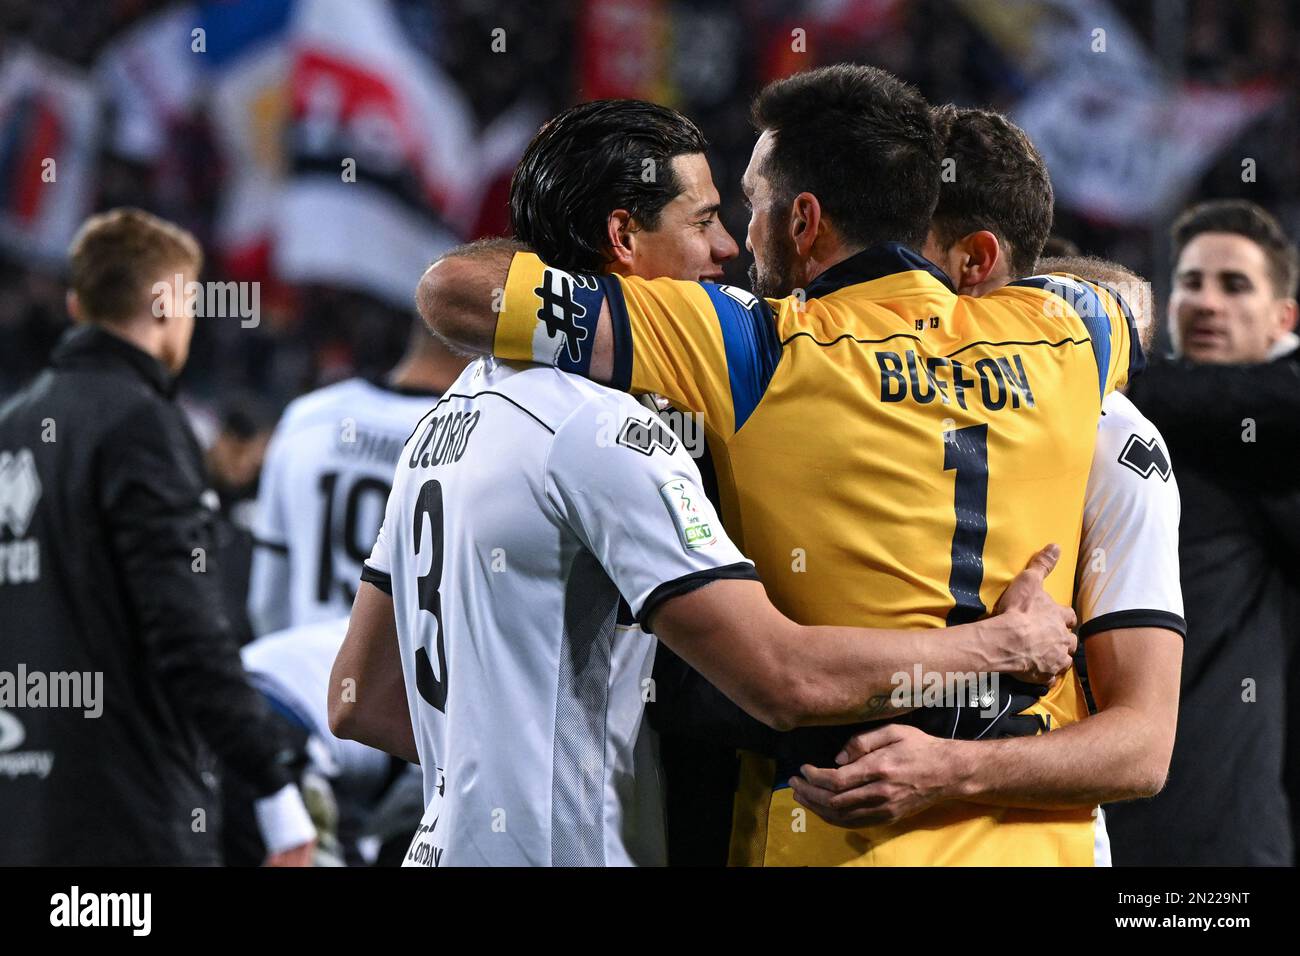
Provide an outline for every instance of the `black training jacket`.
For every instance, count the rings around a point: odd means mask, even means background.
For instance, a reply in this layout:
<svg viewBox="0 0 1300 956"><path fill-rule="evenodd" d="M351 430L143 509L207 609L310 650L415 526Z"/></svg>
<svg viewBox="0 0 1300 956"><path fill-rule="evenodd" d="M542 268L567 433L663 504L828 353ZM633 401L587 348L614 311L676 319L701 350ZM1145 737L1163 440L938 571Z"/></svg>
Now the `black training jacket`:
<svg viewBox="0 0 1300 956"><path fill-rule="evenodd" d="M218 864L219 803L209 771L216 763L247 781L257 795L269 794L289 782L289 750L262 697L247 681L238 655L236 626L223 606L219 569L213 564L216 501L207 486L200 448L172 394L172 380L158 360L97 326L83 324L67 333L54 352L51 367L0 406L0 864ZM40 701L34 694L41 684L65 689L61 699ZM48 706L73 700L71 687L82 689L81 706ZM98 701L91 701L96 673L103 676ZM80 683L57 675L84 674Z"/></svg>

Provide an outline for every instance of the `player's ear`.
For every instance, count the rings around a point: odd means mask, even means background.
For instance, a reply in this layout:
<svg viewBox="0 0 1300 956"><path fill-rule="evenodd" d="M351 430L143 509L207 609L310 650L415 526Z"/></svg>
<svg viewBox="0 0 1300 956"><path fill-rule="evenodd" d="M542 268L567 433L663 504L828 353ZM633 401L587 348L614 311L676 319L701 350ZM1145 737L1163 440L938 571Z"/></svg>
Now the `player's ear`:
<svg viewBox="0 0 1300 956"><path fill-rule="evenodd" d="M812 193L802 192L795 196L792 202L789 226L791 238L798 254L802 258L809 256L822 226L822 219L819 200Z"/></svg>
<svg viewBox="0 0 1300 956"><path fill-rule="evenodd" d="M1288 298L1279 301L1277 305L1279 320L1279 328L1281 333L1296 332L1297 320L1300 315L1300 310L1295 299Z"/></svg>
<svg viewBox="0 0 1300 956"><path fill-rule="evenodd" d="M614 266L630 267L633 256L633 241L632 237L636 230L635 224L630 213L624 209L616 209L610 213L607 219L607 237Z"/></svg>
<svg viewBox="0 0 1300 956"><path fill-rule="evenodd" d="M982 285L992 277L1002 263L1004 254L996 235L986 230L981 230L969 234L959 241L965 254L962 258L961 273L957 278L959 290L972 289Z"/></svg>
<svg viewBox="0 0 1300 956"><path fill-rule="evenodd" d="M74 322L80 322L84 321L84 317L79 298L74 290L67 290L65 297L65 301L67 312Z"/></svg>

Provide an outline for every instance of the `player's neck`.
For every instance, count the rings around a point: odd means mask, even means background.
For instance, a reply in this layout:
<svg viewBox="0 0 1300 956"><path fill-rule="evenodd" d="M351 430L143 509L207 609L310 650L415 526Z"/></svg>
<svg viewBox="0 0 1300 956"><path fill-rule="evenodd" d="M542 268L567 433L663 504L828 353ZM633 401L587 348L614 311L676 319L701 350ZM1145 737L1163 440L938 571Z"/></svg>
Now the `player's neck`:
<svg viewBox="0 0 1300 956"><path fill-rule="evenodd" d="M838 242L825 242L819 239L818 243L814 245L812 252L805 264L805 286L809 285L823 273L842 262L863 251L864 247L848 245Z"/></svg>
<svg viewBox="0 0 1300 956"><path fill-rule="evenodd" d="M387 382L396 388L444 393L459 375L468 360L448 353L440 354L431 354L422 350L409 350L387 376Z"/></svg>

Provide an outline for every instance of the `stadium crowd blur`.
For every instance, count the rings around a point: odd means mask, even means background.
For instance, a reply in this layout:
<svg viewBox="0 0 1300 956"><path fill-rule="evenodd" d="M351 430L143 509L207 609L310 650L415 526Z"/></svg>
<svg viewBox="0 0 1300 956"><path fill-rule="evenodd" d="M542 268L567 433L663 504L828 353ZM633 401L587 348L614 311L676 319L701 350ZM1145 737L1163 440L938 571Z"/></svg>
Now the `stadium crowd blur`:
<svg viewBox="0 0 1300 956"><path fill-rule="evenodd" d="M995 5L939 0L864 0L860 3L822 4L764 0L729 2L478 3L472 0L390 0L411 43L452 79L481 130L510 109L530 109L534 122L573 101L595 95L637 95L667 101L694 117L711 141L715 180L723 187L724 221L733 235L743 235L745 216L736 184L753 142L744 105L750 93L775 75L842 58L872 62L916 83L930 101L1013 109L1032 89L1036 68L1002 31L1007 26L979 9ZM209 252L208 279L249 278L248 269L231 269L214 229L219 207L237 171L223 154L202 87L171 97L141 85L103 86L105 53L132 30L185 5L151 0L8 0L0 8L0 59L28 45L89 74L101 91L101 127L90 184L93 209L136 204L193 230ZM1300 10L1279 0L1187 0L1180 63L1160 59L1160 0L1116 0L1110 4L1168 73L1179 71L1186 82L1236 90L1277 90L1280 96L1213 158L1180 199L1247 197L1269 208L1294 235L1300 216ZM333 281L287 282L272 273L262 274L261 323L251 330L230 322L202 322L184 385L189 399L218 416L230 402L255 400L273 412L300 391L353 374L387 370L405 343L406 323L390 320L403 304L359 293L342 274ZM67 321L58 266L32 263L17 242L0 249L0 389L10 391L40 368ZM1156 253L1174 209L1141 221L1118 223L1061 204L1055 230L1087 252L1117 259L1164 286ZM490 184L479 214L454 231L464 237L505 230L504 185ZM1080 132L1073 147L1098 162L1106 144ZM621 31L637 40L621 54L598 45ZM644 40L644 23L657 23L667 35L655 46ZM1254 181L1242 182L1242 156L1256 160ZM506 52L490 52L494 29L505 30ZM805 53L790 50L795 29L806 30ZM1160 152L1159 131L1147 130L1146 152ZM0 199L14 207L23 199L0 187ZM127 134L121 127L150 123L160 128ZM152 95L166 102L141 104L126 99ZM732 264L738 282L745 266Z"/></svg>
<svg viewBox="0 0 1300 956"><path fill-rule="evenodd" d="M708 137L725 226L739 239L748 220L737 185L753 143L747 100L765 81L840 59L877 64L911 81L931 100L1006 110L1029 131L1049 162L1057 192L1056 235L1152 278L1161 316L1169 287L1168 226L1180 209L1200 198L1244 198L1268 208L1293 237L1300 232L1300 8L1279 0L1023 0L863 0L833 4L808 0L557 0L543 4L501 0L199 0L5 0L0 6L0 398L13 393L41 368L67 325L61 255L76 223L93 210L136 205L193 230L208 253L203 279L256 282L260 293L255 325L228 316L200 319L180 390L208 452L215 486L235 520L254 495L265 442L284 404L305 391L355 375L376 376L391 368L406 344L418 266L393 282L386 249L413 245L426 263L454 242L507 231L506 186L515 159L542 119L569 103L599 96L635 96L669 103L693 117ZM395 102L402 148L372 155L397 161L376 174L362 120L320 132L316 79L333 69L348 117ZM382 22L395 23L409 55L437 74L422 86L398 68L378 78L348 71L385 42ZM76 194L68 207L51 208L19 180L30 162L62 154L57 182ZM350 189L382 192L381 204L353 210ZM327 174L335 195L293 191ZM348 245L322 229L328 220L349 223ZM729 265L729 279L744 285L745 255ZM344 24L322 44L320 23ZM356 157L356 182L346 180L349 157Z"/></svg>

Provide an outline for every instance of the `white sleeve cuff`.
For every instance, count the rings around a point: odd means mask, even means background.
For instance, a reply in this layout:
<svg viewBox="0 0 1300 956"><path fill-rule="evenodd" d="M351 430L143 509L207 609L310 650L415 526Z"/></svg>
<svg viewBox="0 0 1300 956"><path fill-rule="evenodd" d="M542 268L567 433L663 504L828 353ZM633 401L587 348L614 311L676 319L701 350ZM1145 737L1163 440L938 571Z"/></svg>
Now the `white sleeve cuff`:
<svg viewBox="0 0 1300 956"><path fill-rule="evenodd" d="M315 839L317 834L297 785L290 783L272 795L260 799L255 802L256 818L268 855L296 847Z"/></svg>

